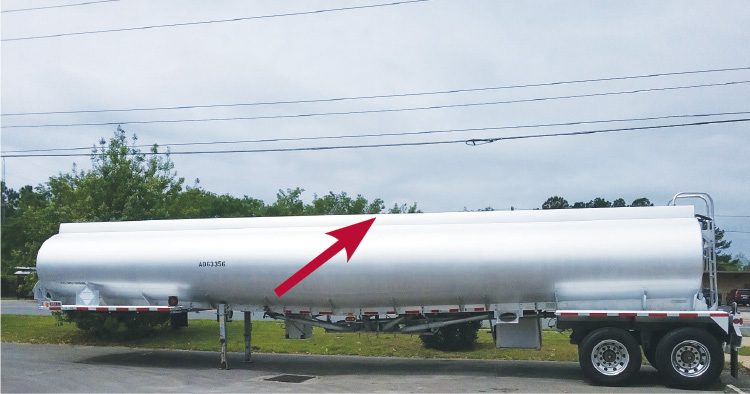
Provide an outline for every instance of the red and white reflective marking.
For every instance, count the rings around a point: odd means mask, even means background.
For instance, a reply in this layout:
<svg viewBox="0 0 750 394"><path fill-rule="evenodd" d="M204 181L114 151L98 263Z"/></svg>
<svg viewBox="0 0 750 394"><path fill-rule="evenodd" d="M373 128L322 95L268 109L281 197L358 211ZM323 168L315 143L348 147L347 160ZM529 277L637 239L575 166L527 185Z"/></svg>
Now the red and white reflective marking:
<svg viewBox="0 0 750 394"><path fill-rule="evenodd" d="M558 310L554 314L559 317L637 317L660 318L667 317L690 318L723 317L728 317L730 313L723 311L641 311L616 311L576 310Z"/></svg>
<svg viewBox="0 0 750 394"><path fill-rule="evenodd" d="M59 310L65 311L69 310L103 312L169 312L173 309L171 307L157 306L91 306L69 305L62 305ZM53 310L51 306L49 310Z"/></svg>
<svg viewBox="0 0 750 394"><path fill-rule="evenodd" d="M62 305L62 301L45 301L44 303L44 307L51 311L61 310Z"/></svg>

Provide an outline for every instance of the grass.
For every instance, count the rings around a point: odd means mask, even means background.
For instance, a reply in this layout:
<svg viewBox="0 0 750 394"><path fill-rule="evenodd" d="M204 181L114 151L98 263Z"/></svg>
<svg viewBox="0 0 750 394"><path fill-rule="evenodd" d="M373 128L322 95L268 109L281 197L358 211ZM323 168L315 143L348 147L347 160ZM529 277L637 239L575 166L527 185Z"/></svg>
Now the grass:
<svg viewBox="0 0 750 394"><path fill-rule="evenodd" d="M325 333L324 329L314 328L314 338L302 340L286 340L282 322L256 321L253 325L252 349L257 352L270 353L323 354L395 357L488 359L563 361L577 361L577 347L569 343L569 335L547 330L543 332L543 346L540 350L506 349L496 349L488 330L480 330L478 342L474 350L450 352L425 349L417 335L337 333ZM144 348L218 351L218 323L208 319L191 319L189 327L175 331L165 328L157 330L151 337L134 340L116 341L95 338L67 323L60 326L53 316L1 315L0 319L1 337L2 342L19 342L23 343L137 347ZM228 351L233 352L244 352L243 321L236 321L228 324Z"/></svg>

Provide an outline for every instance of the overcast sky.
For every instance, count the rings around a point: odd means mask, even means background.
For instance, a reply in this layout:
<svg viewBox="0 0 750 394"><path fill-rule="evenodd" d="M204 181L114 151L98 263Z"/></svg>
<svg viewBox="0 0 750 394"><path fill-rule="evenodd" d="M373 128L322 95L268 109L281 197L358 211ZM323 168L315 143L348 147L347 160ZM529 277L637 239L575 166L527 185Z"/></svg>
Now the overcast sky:
<svg viewBox="0 0 750 394"><path fill-rule="evenodd" d="M2 151L93 146L100 138L112 136L117 125L21 128L7 126L118 122L142 144L222 141L413 132L750 111L750 83L610 95L529 101L533 99L750 81L750 69L534 87L342 101L168 110L8 116L12 113L139 108L305 100L444 91L716 69L750 67L750 8L746 2L512 2L481 0L458 1L440 0L240 21L12 41L17 38L79 32L294 13L388 3L375 1L288 1L122 0L87 5L2 13ZM278 189L304 187L306 201L331 191L383 198L388 204L417 202L423 211L434 212L485 208L538 208L550 195L564 196L570 203L601 197L611 200L645 197L662 206L678 191L708 191L716 201L717 225L727 230L750 232L750 121L575 136L501 141L479 146L455 144L319 151L172 156L179 175L213 192L273 201ZM507 129L350 139L172 147L172 151L283 148L458 140L635 127L750 118L749 114L620 122L537 128ZM7 158L4 170L8 186L36 185L76 164L89 169L89 158ZM522 102L389 112L273 118L269 116L411 108L518 100ZM78 3L83 1L3 0L2 10ZM726 233L733 244L732 252L750 254L750 233ZM134 124L124 122L264 116L251 120Z"/></svg>

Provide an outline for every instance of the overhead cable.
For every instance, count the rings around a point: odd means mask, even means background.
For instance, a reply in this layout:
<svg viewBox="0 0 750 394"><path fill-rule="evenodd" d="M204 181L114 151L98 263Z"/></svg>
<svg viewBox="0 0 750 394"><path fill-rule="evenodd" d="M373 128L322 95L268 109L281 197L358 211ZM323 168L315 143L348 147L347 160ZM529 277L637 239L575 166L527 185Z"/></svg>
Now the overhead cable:
<svg viewBox="0 0 750 394"><path fill-rule="evenodd" d="M14 9L0 11L2 13L7 13L28 11L43 10L48 9L70 7L91 5L93 4L106 3L119 1L121 0L98 0L96 1L92 1L77 3L67 4L48 6L36 7L30 8Z"/></svg>
<svg viewBox="0 0 750 394"><path fill-rule="evenodd" d="M745 119L740 119L720 120L699 122L678 124L673 124L624 128L597 130L592 130L563 133L557 133L530 135L492 138L476 139L471 139L466 141L466 145L474 146L486 144L504 140L510 140L536 138L564 136L583 135L617 132L622 131L630 131L679 127L692 126L698 126L712 124L733 123L750 121L750 117Z"/></svg>
<svg viewBox="0 0 750 394"><path fill-rule="evenodd" d="M53 38L59 37L87 35L95 34L154 29L221 23L264 19L293 16L317 14L333 12L392 6L413 3L425 2L431 0L404 0L404 1L356 6L324 9L308 11L245 17L215 20L200 21L155 25L100 30L77 32L62 33L46 35L0 39L3 42L29 40Z"/></svg>
<svg viewBox="0 0 750 394"><path fill-rule="evenodd" d="M609 77L588 79L548 82L527 84L458 89L438 91L356 96L301 100L289 100L245 103L211 104L151 107L139 108L115 109L75 110L63 111L30 112L10 113L5 113L1 116L19 116L87 113L120 112L176 110L208 108L220 108L246 106L254 106L288 104L295 104L373 99L405 97L447 94L521 88L550 86L572 84L650 78L668 76L735 71L744 70L750 70L750 66L741 67L687 71L646 74L630 76Z"/></svg>
<svg viewBox="0 0 750 394"><path fill-rule="evenodd" d="M158 145L164 147L206 145L281 142L339 139L381 137L406 136L475 131L482 131L516 129L552 127L559 126L572 126L576 125L655 120L697 117L705 117L750 114L750 111L740 111L738 112L730 112L699 114L688 114L633 118L564 122L540 124L522 125L498 126L452 129L433 130L406 132L351 134L344 135L328 136L294 137L245 140L167 143ZM61 151L92 150L92 145L83 147L57 148L43 149L11 150L2 152L3 154L12 153L46 152ZM154 145L143 144L131 146L133 148L148 148Z"/></svg>
<svg viewBox="0 0 750 394"><path fill-rule="evenodd" d="M242 117L185 119L136 121L104 122L21 125L5 125L0 128L6 129L17 128L40 128L63 127L96 126L144 124L157 124L224 121L252 120L311 117L379 113L386 113L454 108L460 108L493 105L567 99L609 96L659 91L666 91L684 89L736 85L750 83L749 80L717 83L656 88L652 88L622 91L571 95L486 102L451 104L417 107L380 109L368 110L297 114Z"/></svg>
<svg viewBox="0 0 750 394"><path fill-rule="evenodd" d="M616 132L694 126L702 126L702 125L750 121L750 118L711 121L677 124L637 127L601 130L596 130L537 135L530 135L485 139L457 140L412 142L381 144L355 145L325 146L284 148L250 149L199 151L185 151L148 153L148 155L183 155L216 154L257 153L280 152L319 151L346 149L379 148L390 147L440 145L463 143L470 145L481 145L477 142L489 143L504 140L514 140L549 137L573 136L600 133L609 133ZM77 153L36 153L32 154L18 154L4 155L5 158L52 157L89 157L93 154Z"/></svg>

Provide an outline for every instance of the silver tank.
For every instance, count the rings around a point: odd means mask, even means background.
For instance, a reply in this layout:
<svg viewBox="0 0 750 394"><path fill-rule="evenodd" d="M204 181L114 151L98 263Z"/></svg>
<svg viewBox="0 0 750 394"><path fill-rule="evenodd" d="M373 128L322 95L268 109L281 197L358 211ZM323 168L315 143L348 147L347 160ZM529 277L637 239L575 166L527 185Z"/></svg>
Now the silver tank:
<svg viewBox="0 0 750 394"><path fill-rule="evenodd" d="M491 309L519 305L525 309L621 309L680 310L705 309L705 303L696 301L703 271L701 230L691 206L656 207L379 215L178 220L127 222L61 224L60 233L46 241L37 254L38 288L52 299L76 305L76 296L85 288L96 292L98 305L166 305L169 296L177 296L181 306L208 309L223 301L241 310L309 311L313 313L402 313ZM284 295L277 296L274 289L337 240L325 233L374 217L375 221L348 264L343 250Z"/></svg>

